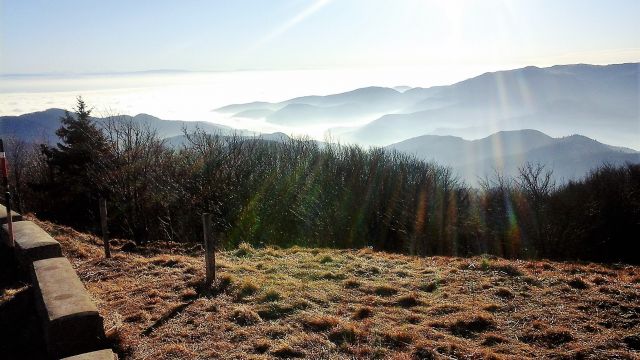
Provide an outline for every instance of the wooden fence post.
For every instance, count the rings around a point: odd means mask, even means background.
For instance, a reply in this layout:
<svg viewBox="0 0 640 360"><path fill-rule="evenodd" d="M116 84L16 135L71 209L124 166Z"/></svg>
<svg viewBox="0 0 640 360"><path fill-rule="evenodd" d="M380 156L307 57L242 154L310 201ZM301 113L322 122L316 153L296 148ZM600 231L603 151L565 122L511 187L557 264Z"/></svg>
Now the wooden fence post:
<svg viewBox="0 0 640 360"><path fill-rule="evenodd" d="M99 204L101 221L102 235L104 247L105 255L106 258L111 258L110 247L108 230L107 219L107 214L106 199L101 197L99 200Z"/></svg>
<svg viewBox="0 0 640 360"><path fill-rule="evenodd" d="M210 288L215 280L215 240L211 232L212 215L208 213L202 213L205 254L206 278L205 284L206 288Z"/></svg>

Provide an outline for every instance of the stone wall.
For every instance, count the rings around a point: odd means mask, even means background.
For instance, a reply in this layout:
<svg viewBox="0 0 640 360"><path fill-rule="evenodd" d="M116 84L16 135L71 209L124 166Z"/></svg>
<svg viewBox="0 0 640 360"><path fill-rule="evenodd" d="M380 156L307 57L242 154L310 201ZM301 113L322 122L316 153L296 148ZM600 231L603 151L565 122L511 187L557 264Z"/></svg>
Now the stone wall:
<svg viewBox="0 0 640 360"><path fill-rule="evenodd" d="M26 281L30 281L33 289L34 298L48 354L51 359L89 359L112 360L118 357L108 348L102 318L92 300L71 264L63 255L59 243L33 222L24 220L20 214L12 212L14 240L13 244L9 240L6 208L0 204L1 244L14 254L19 269L19 273Z"/></svg>

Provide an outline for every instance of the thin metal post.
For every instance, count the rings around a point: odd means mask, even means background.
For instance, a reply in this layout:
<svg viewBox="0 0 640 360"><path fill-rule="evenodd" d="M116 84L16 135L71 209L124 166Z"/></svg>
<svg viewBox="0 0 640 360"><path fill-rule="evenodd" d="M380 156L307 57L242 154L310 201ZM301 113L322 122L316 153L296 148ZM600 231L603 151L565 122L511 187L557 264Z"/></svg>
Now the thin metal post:
<svg viewBox="0 0 640 360"><path fill-rule="evenodd" d="M206 278L205 282L205 286L209 289L215 280L215 240L211 233L212 225L212 215L208 213L203 213L202 216L205 253Z"/></svg>
<svg viewBox="0 0 640 360"><path fill-rule="evenodd" d="M100 215L101 221L102 235L104 247L105 255L106 259L111 257L107 220L107 212L106 199L101 197L99 200Z"/></svg>
<svg viewBox="0 0 640 360"><path fill-rule="evenodd" d="M6 156L4 149L4 145L2 139L0 139L0 170L2 174L2 180L5 191L5 204L7 216L7 223L9 243L11 247L14 247L14 237L12 221L13 219L12 214L11 197L10 188L8 180L8 168Z"/></svg>

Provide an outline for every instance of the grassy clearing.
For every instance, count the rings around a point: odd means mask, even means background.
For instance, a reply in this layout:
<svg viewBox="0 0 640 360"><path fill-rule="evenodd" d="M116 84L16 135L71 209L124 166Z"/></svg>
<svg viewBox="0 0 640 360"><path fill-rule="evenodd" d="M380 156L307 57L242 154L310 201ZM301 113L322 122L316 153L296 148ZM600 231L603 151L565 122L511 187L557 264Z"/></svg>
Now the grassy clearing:
<svg viewBox="0 0 640 360"><path fill-rule="evenodd" d="M42 226L59 240L103 314L113 342L124 359L201 359L218 358L251 359L303 358L326 359L510 359L533 358L601 359L606 358L635 359L640 356L640 268L632 266L611 266L540 261L511 261L495 258L457 258L441 257L417 258L368 250L286 249L255 249L247 246L218 255L218 279L216 296L206 295L200 290L204 274L202 250L167 244L125 253L115 249L113 259L103 259L99 239L44 222Z"/></svg>

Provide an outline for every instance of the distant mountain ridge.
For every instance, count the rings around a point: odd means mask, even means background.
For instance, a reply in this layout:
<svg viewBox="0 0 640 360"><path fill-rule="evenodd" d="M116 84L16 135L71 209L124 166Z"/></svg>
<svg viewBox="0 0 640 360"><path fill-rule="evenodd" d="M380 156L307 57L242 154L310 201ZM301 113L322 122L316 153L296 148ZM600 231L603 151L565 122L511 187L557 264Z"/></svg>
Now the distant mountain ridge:
<svg viewBox="0 0 640 360"><path fill-rule="evenodd" d="M261 141L286 141L291 138L282 132L268 133L260 133L252 131L237 129L223 125L200 121L164 120L148 114L142 113L134 116L122 115L101 118L93 117L98 125L105 124L108 120L119 121L131 121L155 131L159 137L166 140L166 144L172 147L177 148L187 143L187 139L184 133L185 128L189 133L199 129L207 133L225 136L238 136L249 139L255 139ZM61 125L60 120L65 114L65 110L53 108L43 111L14 116L0 116L0 138L12 137L33 144L45 143L52 144L58 143L59 139L55 132ZM323 145L322 141L317 144Z"/></svg>
<svg viewBox="0 0 640 360"><path fill-rule="evenodd" d="M0 136L5 137L14 137L31 143L40 142L47 142L57 138L55 132L60 126L60 119L66 112L61 109L48 109L48 110L15 116L0 116Z"/></svg>
<svg viewBox="0 0 640 360"><path fill-rule="evenodd" d="M409 108L406 112L386 115L353 132L353 139L364 141L371 138L401 141L412 133L429 133L439 128L448 128L451 135L470 135L465 129L483 129L479 135L485 136L497 130L515 130L527 128L535 128L547 133L565 134L578 132L591 137L597 137L611 143L619 143L639 148L640 120L638 81L638 63L604 66L582 65L555 66L548 68L529 67L515 70L484 74L450 86L425 89L414 89L406 91L426 94L423 100Z"/></svg>
<svg viewBox="0 0 640 360"><path fill-rule="evenodd" d="M531 66L519 69L486 73L451 85L426 88L397 87L393 88L369 87L327 96L304 96L277 103L257 102L225 106L214 111L237 117L263 118L270 123L302 127L324 123L335 126L343 141L365 144L385 145L404 140L419 134L434 134L462 136L469 138L480 138L499 131L533 128L558 136L577 132L602 141L640 149L640 120L639 63L609 65L560 65L544 68ZM345 129L338 128L354 120L367 125Z"/></svg>
<svg viewBox="0 0 640 360"><path fill-rule="evenodd" d="M65 110L53 108L44 111L25 114L17 116L0 116L0 136L3 137L11 136L31 143L50 142L54 143L59 140L55 133L60 126L60 118L65 115ZM218 133L227 134L235 132L246 134L254 134L252 132L237 130L227 126L200 121L165 120L146 114L139 114L134 116L124 115L103 118L93 117L99 124L109 119L115 119L132 120L144 126L148 126L152 129L155 129L161 138L167 138L183 134L183 128L192 131L198 128L210 133Z"/></svg>
<svg viewBox="0 0 640 360"><path fill-rule="evenodd" d="M484 138L475 140L466 140L457 136L425 135L415 137L386 146L389 148L415 155L419 158L451 167L461 178L471 185L478 185L478 179L493 175L495 169L509 176L517 175L517 169L525 162L541 162L554 171L555 178L560 181L580 178L590 170L605 163L620 164L627 162L640 163L640 153L632 149L607 145L581 135L573 135L559 138L555 138L536 130L527 129L514 131L501 131ZM139 114L135 116L119 116L114 119L131 120L155 130L161 138L165 138L170 146L178 147L186 143L183 128L192 131L198 128L206 132L224 135L234 134L263 141L286 141L290 139L285 133L261 134L238 130L228 127L211 123L173 120L163 120L147 114ZM44 111L16 116L0 116L0 137L12 136L31 143L56 143L59 139L54 133L60 126L60 118L66 113L62 109L49 109ZM99 123L103 123L111 118L93 118Z"/></svg>
<svg viewBox="0 0 640 360"><path fill-rule="evenodd" d="M323 122L334 122L338 124L342 122L361 118L368 115L373 115L401 109L407 103L400 90L382 87L366 87L343 93L324 96L305 96L295 98L278 103L256 102L230 105L214 110L218 112L232 115L236 117L263 118L272 123L283 125L295 125L300 123L302 118L305 125Z"/></svg>
<svg viewBox="0 0 640 360"><path fill-rule="evenodd" d="M408 153L423 159L452 167L455 172L469 184L477 185L480 179L493 176L496 171L507 176L517 176L519 168L526 162L543 164L554 173L554 177L558 182L579 179L591 170L605 163L617 165L628 163L640 163L640 152L627 148L607 145L581 135L575 135L559 138L553 138L539 131L527 129L523 130L499 132L478 140L466 140L459 137L431 135L420 136L387 146L389 148Z"/></svg>

